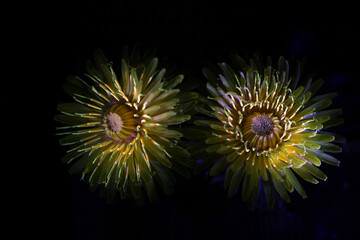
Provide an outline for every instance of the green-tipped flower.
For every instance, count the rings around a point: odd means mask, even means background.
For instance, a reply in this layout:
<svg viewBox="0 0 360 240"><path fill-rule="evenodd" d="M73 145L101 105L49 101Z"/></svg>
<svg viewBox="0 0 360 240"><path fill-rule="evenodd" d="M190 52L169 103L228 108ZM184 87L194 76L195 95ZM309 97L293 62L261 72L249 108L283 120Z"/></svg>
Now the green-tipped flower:
<svg viewBox="0 0 360 240"><path fill-rule="evenodd" d="M298 86L301 76L300 66L290 76L288 63L284 58L280 58L277 69L272 68L270 58L267 66L263 66L263 62L256 57L251 60L249 65L237 55L235 64L239 68L235 71L225 63L218 64L223 72L218 77L208 69L203 70L204 74L208 80L207 88L211 96L207 98L201 98L202 103L196 107L199 112L210 117L195 120L195 124L209 130L206 140L208 154L200 166L201 170L213 165L209 173L214 176L226 169L226 175L224 185L230 196L234 195L240 186L243 200L254 203L257 199L260 185L263 187L268 204L271 208L274 204L274 188L286 202L290 201L287 192L291 192L295 189L305 199L306 194L296 175L305 180L317 184L317 179L326 180L325 174L317 168L323 162L339 166L339 161L325 152L340 152L341 148L331 142L336 139L332 134L321 130L341 123L343 119L335 118L341 113L341 109L325 110L332 103L331 99L335 97L335 93L314 96L323 83L322 78L313 82L310 78L304 85Z"/></svg>
<svg viewBox="0 0 360 240"><path fill-rule="evenodd" d="M177 76L165 82L165 69L158 70L158 59L147 56L141 59L137 53L133 53L131 63L125 58L121 60L121 73L117 76L112 67L101 51L96 51L95 66L88 62L87 69L88 81L72 76L68 78L64 86L65 91L72 96L76 103L66 103L58 105L58 109L62 114L55 116L56 121L63 123L64 127L59 127L60 135L67 135L60 140L61 145L71 145L71 148L63 158L64 162L73 164L70 169L71 173L82 172L84 178L88 180L93 187L100 186L112 198L115 190L119 190L122 197L133 196L138 202L142 200L142 187L146 190L150 200L156 199L157 193L155 183L159 184L166 194L171 193L171 187L175 180L169 168L185 172L189 153L175 142L183 135L170 125L176 125L190 119L190 115L184 115L181 101L187 101L187 97L179 99L179 89L174 89L183 79L182 75Z"/></svg>

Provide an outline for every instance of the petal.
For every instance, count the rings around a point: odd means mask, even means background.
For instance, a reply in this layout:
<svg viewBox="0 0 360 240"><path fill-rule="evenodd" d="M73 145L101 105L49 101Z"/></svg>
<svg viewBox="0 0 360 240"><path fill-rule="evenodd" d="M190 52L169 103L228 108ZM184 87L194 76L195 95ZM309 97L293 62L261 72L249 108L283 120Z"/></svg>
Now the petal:
<svg viewBox="0 0 360 240"><path fill-rule="evenodd" d="M210 176L214 176L217 175L225 169L228 165L228 163L225 157L222 157L210 170Z"/></svg>
<svg viewBox="0 0 360 240"><path fill-rule="evenodd" d="M311 137L306 141L317 142L332 142L335 138L334 136L327 134L317 134L313 137Z"/></svg>
<svg viewBox="0 0 360 240"><path fill-rule="evenodd" d="M321 146L320 149L321 150L327 152L329 152L338 153L342 151L342 148L334 144L331 143L321 142L316 143L319 144Z"/></svg>
<svg viewBox="0 0 360 240"><path fill-rule="evenodd" d="M293 171L303 179L307 181L312 183L316 184L319 182L303 167L299 168L291 168Z"/></svg>
<svg viewBox="0 0 360 240"><path fill-rule="evenodd" d="M314 176L322 180L326 181L327 179L327 177L320 169L309 163L306 163L303 167L310 173Z"/></svg>
<svg viewBox="0 0 360 240"><path fill-rule="evenodd" d="M286 190L282 184L283 183L279 181L274 178L272 174L271 176L272 176L271 178L273 185L275 189L285 201L289 203L290 201L290 199L288 195Z"/></svg>
<svg viewBox="0 0 360 240"><path fill-rule="evenodd" d="M340 161L330 155L327 154L320 150L316 150L308 149L306 150L313 154L317 156L321 161L332 165L339 166L340 162Z"/></svg>

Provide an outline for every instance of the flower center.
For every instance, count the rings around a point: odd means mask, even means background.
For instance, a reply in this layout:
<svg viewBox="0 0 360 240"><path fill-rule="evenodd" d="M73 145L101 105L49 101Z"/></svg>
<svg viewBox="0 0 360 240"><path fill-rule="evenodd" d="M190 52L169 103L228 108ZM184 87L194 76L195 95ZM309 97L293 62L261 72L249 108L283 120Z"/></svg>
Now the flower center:
<svg viewBox="0 0 360 240"><path fill-rule="evenodd" d="M248 146L254 151L260 151L268 150L276 148L282 141L282 137L284 132L283 123L281 123L277 116L274 116L273 113L266 113L254 112L246 117L241 127L242 129L244 140L247 141Z"/></svg>
<svg viewBox="0 0 360 240"><path fill-rule="evenodd" d="M118 114L110 112L105 118L105 122L107 125L110 131L116 133L120 131L123 125L123 123L120 116Z"/></svg>
<svg viewBox="0 0 360 240"><path fill-rule="evenodd" d="M104 118L103 125L105 129L106 136L113 138L115 140L122 142L130 142L135 138L137 133L136 129L139 124L139 119L134 116L135 112L136 113L134 109L122 103L116 103L111 107L107 113Z"/></svg>
<svg viewBox="0 0 360 240"><path fill-rule="evenodd" d="M255 117L252 120L251 128L252 130L256 135L265 136L270 134L274 128L274 123L270 117L263 115L259 115Z"/></svg>

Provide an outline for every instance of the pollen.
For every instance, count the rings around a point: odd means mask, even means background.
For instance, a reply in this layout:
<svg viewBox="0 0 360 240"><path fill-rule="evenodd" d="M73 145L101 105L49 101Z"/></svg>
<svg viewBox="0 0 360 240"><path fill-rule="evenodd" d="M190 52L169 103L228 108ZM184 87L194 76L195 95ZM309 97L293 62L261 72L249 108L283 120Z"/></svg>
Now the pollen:
<svg viewBox="0 0 360 240"><path fill-rule="evenodd" d="M253 132L257 135L262 136L266 136L270 134L273 131L274 127L274 123L270 117L262 115L255 116L252 120L251 128Z"/></svg>
<svg viewBox="0 0 360 240"><path fill-rule="evenodd" d="M121 143L124 142L130 143L136 136L139 123L139 119L135 117L137 114L136 110L122 102L118 102L111 106L111 107L104 117L104 127L106 135L116 141Z"/></svg>
<svg viewBox="0 0 360 240"><path fill-rule="evenodd" d="M248 141L249 146L255 151L260 153L266 150L273 149L282 142L285 127L283 122L279 121L278 117L273 115L272 113L265 113L255 112L245 117L244 122L240 128L243 133L244 141Z"/></svg>
<svg viewBox="0 0 360 240"><path fill-rule="evenodd" d="M116 133L120 131L123 125L123 121L122 121L120 116L118 114L110 112L106 117L106 120L105 120L108 127L111 131Z"/></svg>

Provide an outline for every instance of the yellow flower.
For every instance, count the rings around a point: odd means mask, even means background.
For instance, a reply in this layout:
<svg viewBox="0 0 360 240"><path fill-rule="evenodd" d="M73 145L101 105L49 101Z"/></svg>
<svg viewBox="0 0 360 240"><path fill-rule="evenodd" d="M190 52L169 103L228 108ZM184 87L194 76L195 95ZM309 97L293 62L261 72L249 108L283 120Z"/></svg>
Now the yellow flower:
<svg viewBox="0 0 360 240"><path fill-rule="evenodd" d="M70 173L81 172L93 187L100 186L106 192L110 199L114 197L114 190L119 190L122 197L133 196L135 200L141 203L143 187L146 191L151 201L157 198L155 183L159 184L166 194L171 194L171 187L175 181L170 168L187 175L189 153L177 143L182 134L173 125L177 125L189 119L189 115L184 115L182 107L189 99L188 94L181 98L180 89L173 89L183 81L183 75L178 75L165 82L165 69L158 70L158 59L147 56L139 60L132 59L132 65L129 64L129 60L125 58L121 60L121 71L119 79L115 73L112 66L101 51L96 51L95 66L89 62L87 66L88 72L87 76L90 82L74 76L69 77L64 86L65 91L72 96L76 103L66 103L58 105L58 110L62 113L56 116L55 120L64 124L64 126L57 128L62 131L58 135L67 135L60 140L61 145L69 145L73 146L63 158L63 162L70 163L75 162L70 169ZM135 51L132 56L140 56Z"/></svg>
<svg viewBox="0 0 360 240"><path fill-rule="evenodd" d="M293 75L290 75L288 62L283 58L279 58L277 70L270 65L264 67L262 62L256 57L250 60L250 66L240 57L236 56L236 63L239 68L237 72L225 63L218 64L223 72L217 76L207 68L202 69L208 81L207 88L211 96L207 98L202 97L198 99L203 103L196 106L197 111L208 116L194 121L199 128L208 129L209 133L206 138L207 149L208 154L198 168L202 169L211 166L210 175L214 176L226 169L226 175L224 184L229 196L234 195L240 186L243 200L252 203L256 202L260 186L262 186L269 206L273 208L274 202L273 189L275 189L285 201L290 202L287 192L291 192L295 189L303 198L307 196L296 175L309 182L318 183L317 179L326 180L326 176L318 167L323 162L339 166L339 161L325 152L340 152L341 148L331 142L336 139L332 134L321 130L341 123L343 119L335 118L341 113L340 109L324 110L332 103L331 99L337 95L333 93L313 97L323 82L322 78L313 82L310 78L303 86L298 86L301 76L301 69L297 68ZM196 148L200 148L200 142Z"/></svg>

